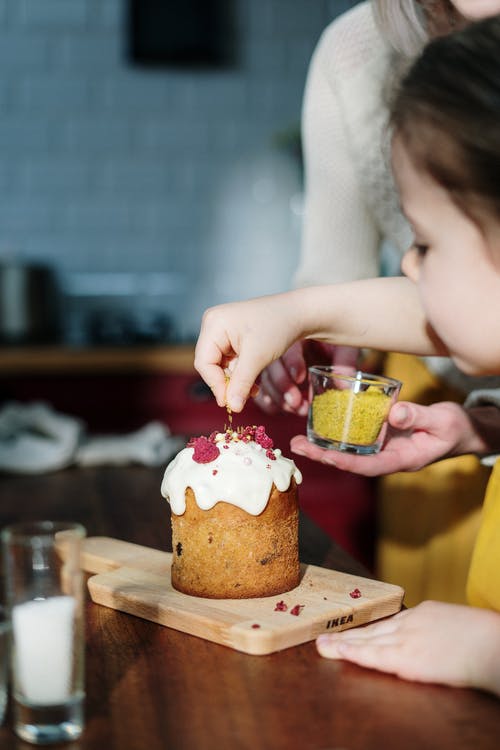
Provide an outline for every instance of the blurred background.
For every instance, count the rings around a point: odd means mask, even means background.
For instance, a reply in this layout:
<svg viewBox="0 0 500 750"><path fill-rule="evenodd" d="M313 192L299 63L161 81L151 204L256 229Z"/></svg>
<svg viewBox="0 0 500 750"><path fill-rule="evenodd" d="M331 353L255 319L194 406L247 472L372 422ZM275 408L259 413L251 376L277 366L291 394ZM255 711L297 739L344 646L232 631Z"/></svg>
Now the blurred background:
<svg viewBox="0 0 500 750"><path fill-rule="evenodd" d="M156 421L181 438L222 429L228 418L193 369L193 347L204 308L216 303L289 289L299 253L302 206L302 168L299 126L307 66L322 31L334 17L357 3L349 0L0 0L0 458L0 473L16 471L7 458L27 434L58 448L46 425L30 417L30 404L43 402L57 413L79 419L88 433L120 435ZM359 559L370 566L373 552L374 504L367 480L295 457L304 477L300 500L304 511ZM286 454L291 436L306 431L305 419L281 414L269 418L250 402L234 424L263 424Z"/></svg>
<svg viewBox="0 0 500 750"><path fill-rule="evenodd" d="M213 303L288 289L298 253L301 215L300 110L307 66L320 33L332 18L356 3L345 0L0 0L0 275L2 340L56 337L72 345L195 340L202 311ZM28 283L32 300L38 293L37 323L20 321ZM17 266L48 265L52 279L42 270ZM46 309L58 301L59 311Z"/></svg>

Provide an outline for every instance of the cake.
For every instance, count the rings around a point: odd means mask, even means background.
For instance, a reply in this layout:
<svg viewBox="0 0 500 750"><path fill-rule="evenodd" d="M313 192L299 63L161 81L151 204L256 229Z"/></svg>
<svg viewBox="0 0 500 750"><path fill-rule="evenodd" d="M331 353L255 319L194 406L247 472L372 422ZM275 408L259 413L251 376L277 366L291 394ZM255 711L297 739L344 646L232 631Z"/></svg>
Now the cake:
<svg viewBox="0 0 500 750"><path fill-rule="evenodd" d="M260 425L193 438L166 468L161 488L162 495L170 502L172 525L172 585L177 590L190 595L209 598L234 599L271 596L289 591L298 585L300 577L298 549L298 499L297 486L302 480L301 474L293 461L283 456Z"/></svg>

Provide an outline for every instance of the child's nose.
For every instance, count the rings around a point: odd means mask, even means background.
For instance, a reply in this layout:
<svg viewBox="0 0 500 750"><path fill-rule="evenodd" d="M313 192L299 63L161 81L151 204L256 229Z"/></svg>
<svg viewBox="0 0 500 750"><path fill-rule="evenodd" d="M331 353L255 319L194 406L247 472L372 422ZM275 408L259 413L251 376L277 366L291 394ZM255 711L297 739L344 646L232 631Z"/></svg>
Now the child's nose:
<svg viewBox="0 0 500 750"><path fill-rule="evenodd" d="M412 281L416 282L418 280L419 270L418 254L415 247L411 246L405 253L401 262L401 272Z"/></svg>

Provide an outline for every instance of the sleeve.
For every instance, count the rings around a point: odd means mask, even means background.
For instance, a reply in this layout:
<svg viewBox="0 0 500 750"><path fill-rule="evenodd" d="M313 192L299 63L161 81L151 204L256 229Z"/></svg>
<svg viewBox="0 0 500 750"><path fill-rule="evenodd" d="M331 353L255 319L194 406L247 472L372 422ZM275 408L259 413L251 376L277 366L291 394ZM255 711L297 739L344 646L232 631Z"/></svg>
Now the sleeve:
<svg viewBox="0 0 500 750"><path fill-rule="evenodd" d="M465 408L481 406L495 406L500 409L500 388L486 388L473 391L468 395L464 403ZM500 457L498 453L494 453L481 458L481 464L488 466L493 466Z"/></svg>
<svg viewBox="0 0 500 750"><path fill-rule="evenodd" d="M345 281L376 276L379 272L379 258L380 232L365 200L351 155L342 113L342 102L335 87L335 77L343 72L335 69L338 56L331 53L336 37L330 28L323 34L312 58L307 77L302 112L302 133L305 168L305 199L300 260L294 279L295 287Z"/></svg>
<svg viewBox="0 0 500 750"><path fill-rule="evenodd" d="M486 388L484 389L479 389L471 392L467 397L464 404L465 407L484 406L489 406L491 405L500 408L500 388Z"/></svg>

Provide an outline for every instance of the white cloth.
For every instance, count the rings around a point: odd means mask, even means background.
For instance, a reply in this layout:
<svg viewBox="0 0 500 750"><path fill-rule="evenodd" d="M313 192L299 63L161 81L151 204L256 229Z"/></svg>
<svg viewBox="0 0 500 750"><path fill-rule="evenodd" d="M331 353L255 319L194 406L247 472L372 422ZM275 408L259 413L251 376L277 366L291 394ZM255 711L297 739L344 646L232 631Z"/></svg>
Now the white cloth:
<svg viewBox="0 0 500 750"><path fill-rule="evenodd" d="M111 436L95 437L86 441L78 448L75 458L76 463L82 466L90 466L102 464L121 465L133 462L149 466L159 466L165 463L176 451L185 446L185 440L180 437L171 436L165 426L158 422L152 422L135 432L121 436Z"/></svg>
<svg viewBox="0 0 500 750"><path fill-rule="evenodd" d="M82 466L140 464L148 466L158 466L163 464L184 445L184 438L171 435L167 427L159 422L152 422L136 432L123 435L100 437L86 436L84 423L77 418L56 412L49 405L37 402L26 404L11 401L0 409L0 471L14 473L34 474L50 472L75 464Z"/></svg>
<svg viewBox="0 0 500 750"><path fill-rule="evenodd" d="M380 251L384 240L401 256L411 244L411 230L401 212L391 172L389 154L388 101L395 82L409 63L394 51L380 33L375 23L370 2L362 2L333 21L323 32L313 55L308 73L303 104L302 131L305 166L305 196L301 258L294 280L295 287L334 283L378 276L380 271ZM500 378L472 378L463 374L447 358L426 358L425 363L431 371L466 395L477 388L500 387Z"/></svg>

